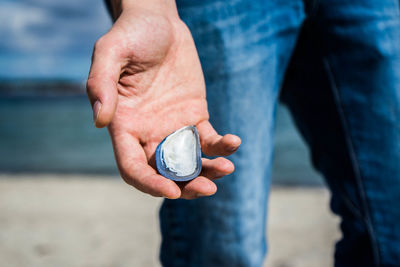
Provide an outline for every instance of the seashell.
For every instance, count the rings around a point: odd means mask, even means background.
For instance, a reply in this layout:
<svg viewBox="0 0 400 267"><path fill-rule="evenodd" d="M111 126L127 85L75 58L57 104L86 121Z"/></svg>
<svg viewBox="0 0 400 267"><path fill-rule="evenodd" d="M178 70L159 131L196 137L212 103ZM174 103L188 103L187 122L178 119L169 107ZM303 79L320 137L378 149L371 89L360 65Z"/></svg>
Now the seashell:
<svg viewBox="0 0 400 267"><path fill-rule="evenodd" d="M176 181L188 181L197 177L201 171L201 149L198 132L195 126L186 126L169 135L158 145L155 153L156 165L158 172L166 178Z"/></svg>

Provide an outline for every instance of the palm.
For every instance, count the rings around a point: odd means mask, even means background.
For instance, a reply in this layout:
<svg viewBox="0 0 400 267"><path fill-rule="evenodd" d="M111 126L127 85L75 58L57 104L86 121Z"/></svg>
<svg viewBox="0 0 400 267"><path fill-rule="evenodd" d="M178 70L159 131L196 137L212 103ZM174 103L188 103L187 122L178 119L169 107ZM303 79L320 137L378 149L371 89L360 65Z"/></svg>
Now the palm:
<svg viewBox="0 0 400 267"><path fill-rule="evenodd" d="M216 189L214 184L208 178L216 178L227 174L233 171L233 166L227 159L221 158L214 160L204 160L204 170L201 176L189 183L177 185L171 181L160 176L155 172L153 155L158 144L170 133L186 125L197 125L204 151L210 155L217 154L225 155L234 151L239 144L237 138L230 136L223 138L217 135L209 123L203 75L195 47L189 31L183 23L177 22L173 23L158 16L127 16L126 20L122 15L109 33L103 37L101 41L103 45L98 50L105 50L108 44L112 44L111 48L114 61L119 62L119 70L114 73L116 85L117 103L115 113L109 126L109 130L113 143L116 158L122 177L140 190L153 195L181 196L189 198L198 195L208 195L214 193ZM95 50L93 66L96 60Z"/></svg>
<svg viewBox="0 0 400 267"><path fill-rule="evenodd" d="M162 139L173 131L186 125L196 125L201 122L208 119L208 116L203 76L195 47L188 31L183 25L176 25L172 26L166 21L158 20L156 29L164 33L154 33L159 37L156 41L147 32L155 29L153 22L151 29L145 28L151 26L147 23L137 22L129 22L135 25L141 24L141 30L130 36L124 46L129 47L143 46L139 56L132 56L136 51L123 51L128 63L124 68L118 84L118 104L115 116L110 127L111 132L125 132L142 145L148 160L154 154L155 148ZM180 34L178 39L172 40L171 35L174 27L181 27L181 31L186 34ZM122 32L123 36L127 35ZM140 44L136 43L140 40Z"/></svg>

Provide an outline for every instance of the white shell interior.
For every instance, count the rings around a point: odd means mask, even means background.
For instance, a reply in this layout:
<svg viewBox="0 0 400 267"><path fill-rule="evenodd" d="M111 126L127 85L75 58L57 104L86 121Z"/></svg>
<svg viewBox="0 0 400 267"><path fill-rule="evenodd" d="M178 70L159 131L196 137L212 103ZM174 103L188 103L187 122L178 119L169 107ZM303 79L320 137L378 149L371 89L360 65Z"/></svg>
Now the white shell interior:
<svg viewBox="0 0 400 267"><path fill-rule="evenodd" d="M161 146L161 154L164 162L167 168L178 176L187 176L192 174L195 172L197 165L196 156L196 144L197 138L194 132L188 127L183 127L166 138L166 139Z"/></svg>

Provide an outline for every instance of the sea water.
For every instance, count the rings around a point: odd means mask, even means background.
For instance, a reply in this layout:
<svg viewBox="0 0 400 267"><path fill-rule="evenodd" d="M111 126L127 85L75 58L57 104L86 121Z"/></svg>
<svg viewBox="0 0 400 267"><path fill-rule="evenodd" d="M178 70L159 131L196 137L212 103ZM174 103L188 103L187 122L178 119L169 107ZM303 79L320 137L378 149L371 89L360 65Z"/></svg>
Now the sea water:
<svg viewBox="0 0 400 267"><path fill-rule="evenodd" d="M92 120L92 112L86 96L64 97L41 97L0 97L0 172L47 172L105 174L118 174L114 159L110 140L106 129L98 129L94 127ZM277 121L275 137L275 155L273 175L273 182L281 184L296 184L319 185L323 182L311 167L307 148L294 128L287 110L283 106L279 106L277 112Z"/></svg>

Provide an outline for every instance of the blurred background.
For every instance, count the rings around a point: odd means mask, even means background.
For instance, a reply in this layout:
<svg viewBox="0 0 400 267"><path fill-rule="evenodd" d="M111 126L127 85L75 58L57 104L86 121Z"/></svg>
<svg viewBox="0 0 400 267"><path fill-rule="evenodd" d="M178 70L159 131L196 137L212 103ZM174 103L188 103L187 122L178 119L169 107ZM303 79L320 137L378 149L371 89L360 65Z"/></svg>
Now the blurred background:
<svg viewBox="0 0 400 267"><path fill-rule="evenodd" d="M122 182L118 175L108 134L105 129L97 129L93 126L91 109L85 93L85 81L90 65L91 52L94 42L112 26L102 1L90 0L51 1L47 0L1 0L0 5L0 251L0 266L158 266L159 235L157 213L161 200L149 197L130 188ZM294 127L285 107L279 106L277 111L276 144L269 222L270 253L266 266L328 266L332 264L333 246L338 237L337 221L328 210L329 195L324 186L322 178L311 168L307 149Z"/></svg>

